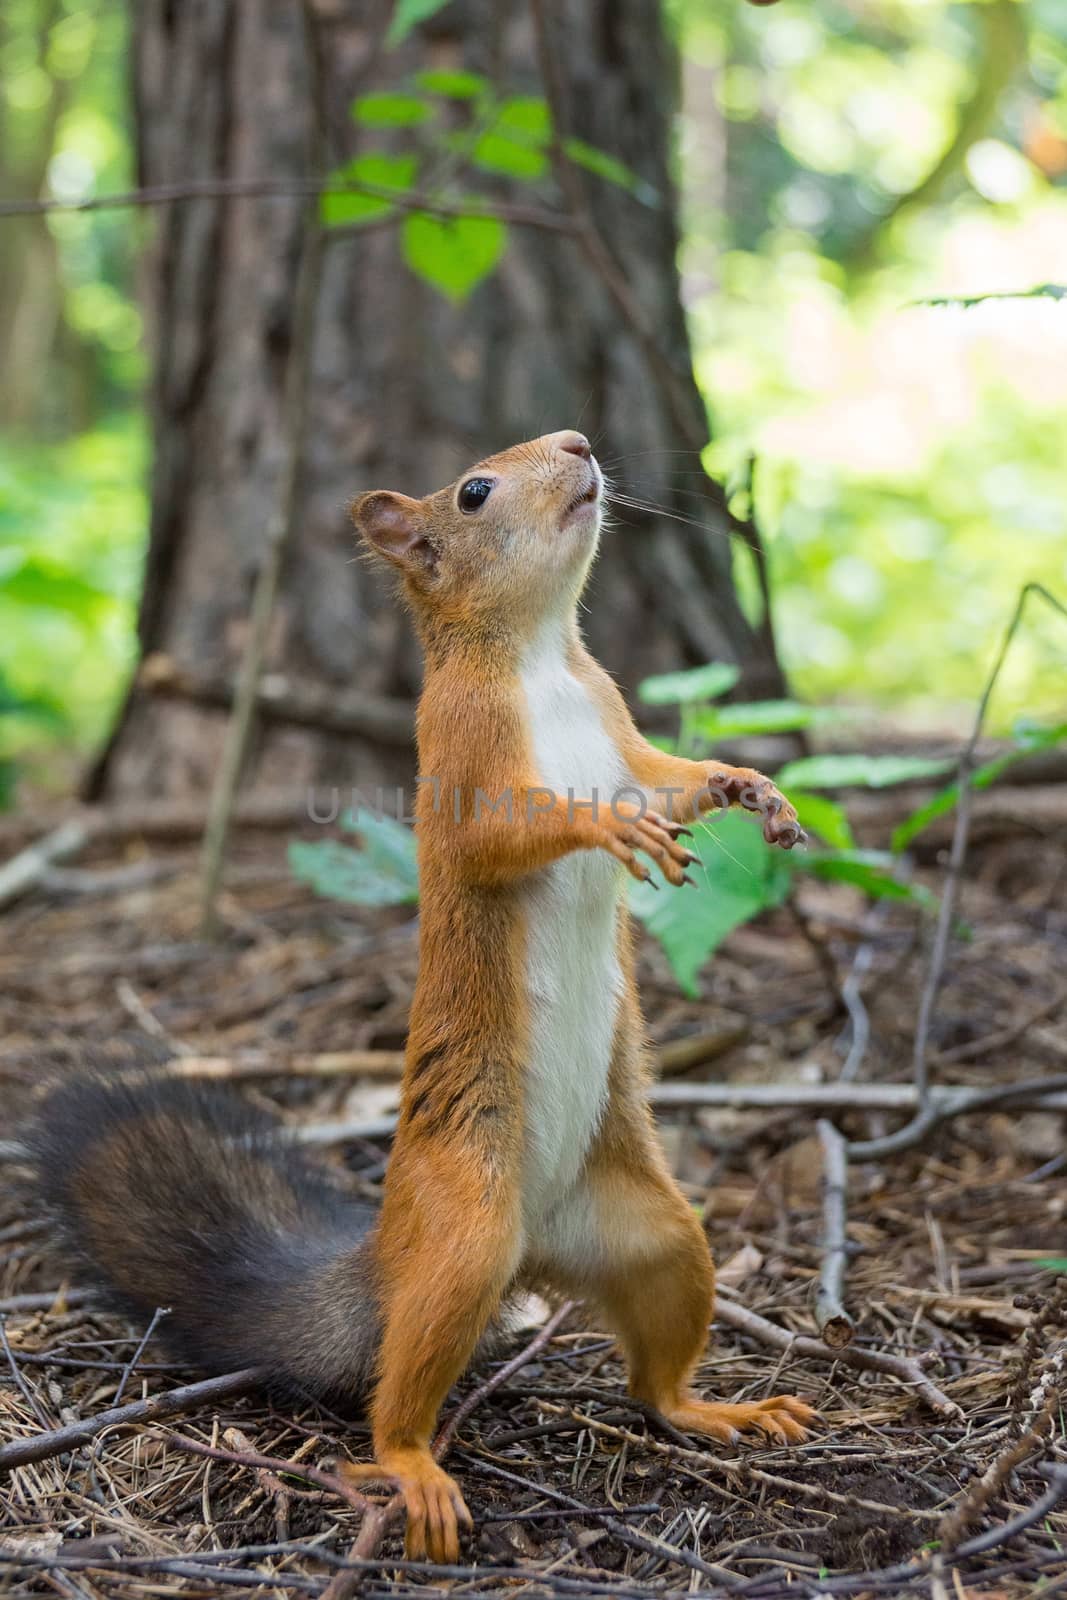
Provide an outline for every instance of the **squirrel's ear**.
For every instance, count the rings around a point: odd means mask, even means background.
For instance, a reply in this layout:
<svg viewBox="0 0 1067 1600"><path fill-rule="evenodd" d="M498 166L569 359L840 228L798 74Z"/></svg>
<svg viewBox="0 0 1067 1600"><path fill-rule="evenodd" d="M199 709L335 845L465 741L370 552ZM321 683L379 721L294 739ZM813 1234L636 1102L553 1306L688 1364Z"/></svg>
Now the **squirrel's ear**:
<svg viewBox="0 0 1067 1600"><path fill-rule="evenodd" d="M374 551L402 570L412 574L429 575L435 570L437 557L435 549L425 534L423 509L419 501L392 491L374 491L358 498L350 505L350 515L362 536Z"/></svg>

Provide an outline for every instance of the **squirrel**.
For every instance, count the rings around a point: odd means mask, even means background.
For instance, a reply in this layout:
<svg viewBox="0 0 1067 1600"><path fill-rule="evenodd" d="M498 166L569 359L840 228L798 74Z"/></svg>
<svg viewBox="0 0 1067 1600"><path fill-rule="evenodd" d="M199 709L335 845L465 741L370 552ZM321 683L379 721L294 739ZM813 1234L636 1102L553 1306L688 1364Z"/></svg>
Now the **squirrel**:
<svg viewBox="0 0 1067 1600"><path fill-rule="evenodd" d="M396 571L424 650L426 676L417 711L420 950L397 1127L380 1212L348 1199L234 1094L185 1082L81 1075L51 1093L32 1137L46 1192L70 1239L131 1310L171 1307L163 1335L187 1359L222 1371L251 1364L305 1392L363 1399L370 1413L374 1462L339 1466L355 1482L393 1481L406 1500L408 1557L454 1563L470 1515L458 1485L433 1458L431 1441L439 1409L510 1293L536 1286L590 1302L620 1339L631 1392L685 1432L727 1441L755 1432L784 1444L803 1440L816 1413L790 1394L736 1405L699 1398L689 1386L713 1317L714 1269L703 1227L668 1170L646 1098L648 1064L625 897L625 874L646 881L651 860L675 889L690 880L686 822L729 803L761 812L765 839L788 848L803 838L793 806L758 772L666 754L641 737L613 680L586 651L576 609L599 542L603 478L585 436L565 430L502 451L423 500L384 490L361 495L349 509L368 551Z"/></svg>

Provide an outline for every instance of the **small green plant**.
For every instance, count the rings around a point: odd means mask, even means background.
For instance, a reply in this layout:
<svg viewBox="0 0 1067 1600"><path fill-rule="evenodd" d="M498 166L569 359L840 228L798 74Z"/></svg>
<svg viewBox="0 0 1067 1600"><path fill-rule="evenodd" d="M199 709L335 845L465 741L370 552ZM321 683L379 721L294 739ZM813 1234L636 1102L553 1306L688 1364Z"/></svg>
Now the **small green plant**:
<svg viewBox="0 0 1067 1600"><path fill-rule="evenodd" d="M952 762L918 762L905 758L852 755L805 758L788 764L775 780L795 805L802 824L814 839L808 850L786 853L765 843L754 819L741 813L713 814L694 827L694 849L702 857L706 894L662 894L663 880L655 869L650 884L633 886L631 907L658 940L683 991L694 996L698 974L708 958L734 928L787 901L800 874L853 885L874 898L891 898L928 907L932 898L926 890L902 881L892 853L858 849L844 807L816 791L847 785L877 787L909 778L941 775L952 769ZM716 663L647 680L639 687L639 698L646 704L679 706L680 727L675 749L688 757L711 756L714 743L724 738L792 731L842 720L840 711L780 700L720 705L710 704L736 684L737 669Z"/></svg>
<svg viewBox="0 0 1067 1600"><path fill-rule="evenodd" d="M341 826L359 837L362 847L358 850L334 840L290 842L288 857L293 874L320 895L365 906L378 907L415 903L418 898L418 875L414 832L396 819L361 808L355 813L346 813Z"/></svg>

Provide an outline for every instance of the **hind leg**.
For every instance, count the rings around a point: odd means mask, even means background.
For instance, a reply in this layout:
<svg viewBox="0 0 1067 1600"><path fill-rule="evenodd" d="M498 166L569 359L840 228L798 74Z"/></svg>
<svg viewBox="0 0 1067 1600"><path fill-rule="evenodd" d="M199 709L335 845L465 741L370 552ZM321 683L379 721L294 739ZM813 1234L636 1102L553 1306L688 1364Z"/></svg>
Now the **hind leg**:
<svg viewBox="0 0 1067 1600"><path fill-rule="evenodd" d="M628 1368L630 1393L655 1407L679 1429L730 1443L744 1433L757 1433L780 1443L802 1442L816 1414L808 1403L790 1394L741 1405L703 1399L691 1389L692 1376L704 1350L714 1303L714 1268L703 1229L668 1172L649 1122L643 1116L638 1123L607 1137L589 1165L581 1193L557 1229L554 1259L546 1270L569 1288L598 1302L622 1344Z"/></svg>

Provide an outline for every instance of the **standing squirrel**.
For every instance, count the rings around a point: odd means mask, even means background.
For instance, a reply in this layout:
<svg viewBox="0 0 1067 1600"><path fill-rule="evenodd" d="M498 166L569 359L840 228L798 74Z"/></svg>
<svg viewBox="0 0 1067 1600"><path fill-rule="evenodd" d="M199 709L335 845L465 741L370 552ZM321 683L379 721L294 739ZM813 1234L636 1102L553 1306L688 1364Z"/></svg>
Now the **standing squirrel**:
<svg viewBox="0 0 1067 1600"><path fill-rule="evenodd" d="M190 1085L81 1076L52 1092L33 1136L43 1184L71 1239L130 1309L172 1308L163 1333L186 1357L221 1370L255 1364L300 1390L368 1398L375 1463L344 1468L357 1481L393 1479L406 1499L408 1556L454 1563L469 1513L458 1487L429 1449L439 1409L510 1291L537 1285L590 1301L620 1338L632 1393L686 1432L730 1442L746 1431L798 1442L815 1413L793 1395L737 1405L701 1399L689 1387L713 1314L714 1271L703 1228L669 1173L646 1101L648 1065L624 891L626 875L648 878L647 857L678 887L696 858L681 841L685 821L736 802L762 813L765 839L788 848L802 837L792 806L757 772L666 755L640 736L613 681L583 646L576 609L598 542L602 477L585 437L566 430L498 453L426 499L375 491L355 500L351 514L369 550L397 569L425 651L425 683L418 710L420 951L398 1125L379 1215L347 1199L235 1096Z"/></svg>

